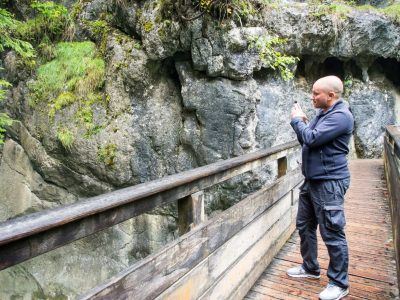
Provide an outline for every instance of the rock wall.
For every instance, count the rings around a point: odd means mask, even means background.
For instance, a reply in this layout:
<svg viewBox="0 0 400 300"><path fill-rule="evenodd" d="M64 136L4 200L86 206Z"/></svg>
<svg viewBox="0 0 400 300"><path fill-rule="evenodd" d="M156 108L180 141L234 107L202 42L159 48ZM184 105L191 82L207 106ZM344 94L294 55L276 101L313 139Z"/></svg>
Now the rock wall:
<svg viewBox="0 0 400 300"><path fill-rule="evenodd" d="M103 127L88 138L79 124L70 124L76 134L75 142L67 150L57 138L57 125L68 122L80 107L71 104L57 112L53 121L48 119L48 106L32 107L29 103L29 84L35 77L16 72L13 53L4 54L2 64L9 79L14 85L5 104L6 110L19 120L10 130L2 152L0 168L0 202L0 221L20 215L69 203L115 189L140 183L178 172L293 140L295 136L289 125L289 112L294 99L302 105L310 117L315 113L309 98L313 81L323 75L334 74L345 80L345 96L356 119L354 155L361 158L380 157L382 153L383 126L399 121L400 26L383 15L353 10L344 16L320 10L302 3L280 6L269 6L243 26L228 21L216 22L207 16L190 22L184 22L166 8L168 1L149 0L137 2L95 0L81 2L77 22L76 39L81 41L89 39L96 42L106 63L105 82L102 92L107 105L93 104L93 119ZM125 222L101 233L41 256L0 273L0 298L36 296L40 298L71 297L105 280L137 259L145 256L176 237L176 206L171 205ZM276 166L272 165L235 179L207 191L207 213L228 207L244 196L276 176ZM294 80L284 81L260 59L259 54L249 46L254 37L277 35L288 39L281 51L301 58L294 68ZM91 22L105 18L108 23L106 31L94 30ZM98 153L109 146L114 151L107 161ZM88 273L94 274L86 281Z"/></svg>

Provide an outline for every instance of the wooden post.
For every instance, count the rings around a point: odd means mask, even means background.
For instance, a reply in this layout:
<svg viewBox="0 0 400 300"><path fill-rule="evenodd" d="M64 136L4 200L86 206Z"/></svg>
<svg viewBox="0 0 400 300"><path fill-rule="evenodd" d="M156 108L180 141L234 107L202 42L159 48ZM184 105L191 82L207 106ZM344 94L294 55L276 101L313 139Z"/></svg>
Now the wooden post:
<svg viewBox="0 0 400 300"><path fill-rule="evenodd" d="M278 178L284 176L287 172L287 157L285 156L278 159Z"/></svg>
<svg viewBox="0 0 400 300"><path fill-rule="evenodd" d="M201 191L179 200L178 201L178 222L179 234L182 235L186 233L205 220L204 203L204 199L203 195L205 194Z"/></svg>

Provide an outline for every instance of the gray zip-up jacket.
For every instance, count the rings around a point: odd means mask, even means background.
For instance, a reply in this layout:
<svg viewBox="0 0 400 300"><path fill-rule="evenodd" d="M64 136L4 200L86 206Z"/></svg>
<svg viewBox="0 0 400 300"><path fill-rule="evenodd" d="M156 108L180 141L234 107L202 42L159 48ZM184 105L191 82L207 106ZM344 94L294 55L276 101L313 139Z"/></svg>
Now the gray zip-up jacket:
<svg viewBox="0 0 400 300"><path fill-rule="evenodd" d="M302 146L302 172L306 179L324 179L342 179L350 177L346 156L349 152L348 146L354 126L354 119L346 104L340 98L336 103L325 112L321 108L316 117L311 120L309 124L305 124L301 118L294 118L290 123L297 135L298 140Z"/></svg>

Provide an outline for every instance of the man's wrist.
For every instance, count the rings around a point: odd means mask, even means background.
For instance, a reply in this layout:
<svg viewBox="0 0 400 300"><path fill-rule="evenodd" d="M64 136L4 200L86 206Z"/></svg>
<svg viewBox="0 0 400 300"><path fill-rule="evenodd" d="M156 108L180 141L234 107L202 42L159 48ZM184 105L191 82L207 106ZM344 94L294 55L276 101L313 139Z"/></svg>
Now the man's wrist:
<svg viewBox="0 0 400 300"><path fill-rule="evenodd" d="M297 124L297 121L303 121L303 117L299 116L294 116L293 118L292 116L291 122L296 122Z"/></svg>

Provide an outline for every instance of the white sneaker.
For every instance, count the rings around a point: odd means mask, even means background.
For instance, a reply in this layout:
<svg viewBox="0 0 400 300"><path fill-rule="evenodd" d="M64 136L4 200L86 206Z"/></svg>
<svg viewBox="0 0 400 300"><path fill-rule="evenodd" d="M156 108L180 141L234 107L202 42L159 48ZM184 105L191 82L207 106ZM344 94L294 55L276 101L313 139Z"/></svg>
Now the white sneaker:
<svg viewBox="0 0 400 300"><path fill-rule="evenodd" d="M308 278L319 279L320 277L320 275L316 275L309 273L300 265L301 266L294 267L287 270L287 275L291 277L302 278Z"/></svg>
<svg viewBox="0 0 400 300"><path fill-rule="evenodd" d="M349 292L349 288L345 289L338 286L332 283L329 283L325 289L319 294L319 299L324 300L338 300L346 296Z"/></svg>

